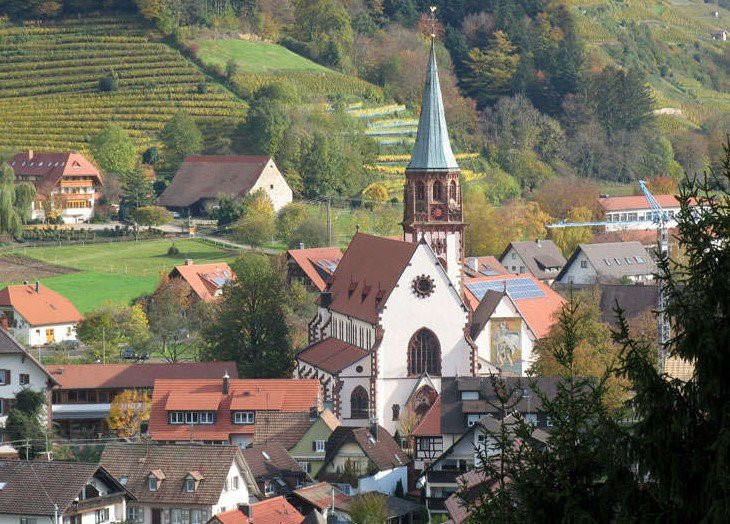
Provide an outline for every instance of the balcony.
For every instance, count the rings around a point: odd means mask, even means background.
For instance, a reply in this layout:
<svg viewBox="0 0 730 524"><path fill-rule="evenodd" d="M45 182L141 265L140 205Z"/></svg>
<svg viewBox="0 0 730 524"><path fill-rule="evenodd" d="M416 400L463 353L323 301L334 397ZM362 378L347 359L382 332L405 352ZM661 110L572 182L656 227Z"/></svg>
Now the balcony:
<svg viewBox="0 0 730 524"><path fill-rule="evenodd" d="M446 498L444 497L425 497L425 500L427 508L430 512L446 512L445 502Z"/></svg>

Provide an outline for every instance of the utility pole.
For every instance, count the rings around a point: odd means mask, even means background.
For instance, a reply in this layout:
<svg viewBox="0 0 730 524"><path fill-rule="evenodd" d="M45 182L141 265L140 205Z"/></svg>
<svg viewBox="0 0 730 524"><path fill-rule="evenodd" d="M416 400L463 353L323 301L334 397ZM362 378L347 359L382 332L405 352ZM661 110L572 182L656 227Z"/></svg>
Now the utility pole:
<svg viewBox="0 0 730 524"><path fill-rule="evenodd" d="M331 210L331 196L327 196L327 230L328 246L332 246L332 233Z"/></svg>

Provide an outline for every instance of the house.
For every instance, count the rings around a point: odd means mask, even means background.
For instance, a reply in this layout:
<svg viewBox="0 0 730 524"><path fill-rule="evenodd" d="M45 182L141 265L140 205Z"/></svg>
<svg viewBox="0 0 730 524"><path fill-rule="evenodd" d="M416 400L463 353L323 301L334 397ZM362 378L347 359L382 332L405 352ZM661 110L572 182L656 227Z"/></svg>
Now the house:
<svg viewBox="0 0 730 524"><path fill-rule="evenodd" d="M34 284L13 285L0 290L0 318L4 316L11 333L25 344L33 347L77 340L76 326L84 318L71 302L60 294L38 282Z"/></svg>
<svg viewBox="0 0 730 524"><path fill-rule="evenodd" d="M417 485L421 486L430 518L447 513L446 501L462 488L461 481L465 473L472 471L481 464L480 460L486 454L491 456L494 442L492 435L501 433L501 421L488 413L473 421L460 436L434 461L424 470L418 480ZM539 445L543 445L547 442L548 434L546 430L536 426L532 432L531 438ZM515 416L511 414L504 419L516 421Z"/></svg>
<svg viewBox="0 0 730 524"><path fill-rule="evenodd" d="M47 366L48 371L57 385L52 394L52 409L53 421L61 437L70 438L109 435L107 420L111 403L118 394L126 390L134 389L151 393L156 379L176 378L183 379L213 379L228 373L233 376L237 376L237 369L234 362L181 362L175 363L99 364L56 364Z"/></svg>
<svg viewBox="0 0 730 524"><path fill-rule="evenodd" d="M118 522L124 521L127 514L127 505L136 499L106 468L97 464L55 461L46 462L38 461L12 460L3 462L0 468L0 523L7 524L16 523L31 524L39 522L63 522L76 524Z"/></svg>
<svg viewBox="0 0 730 524"><path fill-rule="evenodd" d="M95 204L100 197L100 188L103 184L102 176L96 167L81 154L69 152L61 153L49 152L35 153L32 149L11 157L10 164L14 171L17 183L32 183L36 189L37 196L32 205L31 218L37 220L46 220L52 216L58 216L67 224L87 222L93 217Z"/></svg>
<svg viewBox="0 0 730 524"><path fill-rule="evenodd" d="M411 460L403 451L392 436L383 427L373 424L370 428L339 426L331 435L326 445L326 455L324 463L317 476L318 480L330 482L346 494L351 495L376 491L390 495L395 493L399 485L404 492L408 489L408 470Z"/></svg>
<svg viewBox="0 0 730 524"><path fill-rule="evenodd" d="M311 481L310 477L290 455L282 445L276 442L270 442L265 444L254 445L241 451L242 455L252 474L259 491L266 497L273 497L281 495L285 495Z"/></svg>
<svg viewBox="0 0 730 524"><path fill-rule="evenodd" d="M338 522L345 521L349 521L349 513L351 500L350 496L343 493L332 485L326 482L320 482L299 488L291 492L290 497L291 502L302 515L309 515L315 512L320 515L325 519L331 516Z"/></svg>
<svg viewBox="0 0 730 524"><path fill-rule="evenodd" d="M233 379L227 376L216 379L165 379L155 380L149 425L149 433L154 440L165 442L179 442L198 441L236 444L243 448L253 444L256 432L257 423L265 425L280 414L287 416L309 416L313 422L322 407L320 385L317 380L270 379Z"/></svg>
<svg viewBox="0 0 730 524"><path fill-rule="evenodd" d="M334 272L342 257L342 251L335 247L323 247L319 248L311 248L291 249L287 251L286 261L287 269L287 283L297 282L301 283L313 291L320 292L324 291L328 279Z"/></svg>
<svg viewBox="0 0 730 524"><path fill-rule="evenodd" d="M576 249L556 279L561 284L624 283L628 282L635 283L652 281L657 270L657 266L641 243L635 241L631 242L623 242L596 244L580 244Z"/></svg>
<svg viewBox="0 0 730 524"><path fill-rule="evenodd" d="M535 359L533 349L536 342L547 335L565 301L558 293L529 273L518 275L481 276L465 280L464 295L467 303L472 311L471 323L468 331L470 338L477 347L477 374L489 373L497 369L502 373L508 375L526 375Z"/></svg>
<svg viewBox="0 0 730 524"><path fill-rule="evenodd" d="M269 196L276 212L293 200L293 192L270 156L241 156L195 155L186 157L176 173L171 183L159 197L158 203L163 206L177 210L189 211L194 214L206 214L208 210L222 195L241 198L260 189Z"/></svg>
<svg viewBox="0 0 730 524"><path fill-rule="evenodd" d="M530 273L538 279L550 285L556 277L567 261L562 253L552 240L537 240L533 241L511 242L500 256L499 261L510 273L519 274Z"/></svg>
<svg viewBox="0 0 730 524"><path fill-rule="evenodd" d="M717 40L725 42L728 38L728 31L723 29L724 30L719 30L713 33L712 36L713 40Z"/></svg>
<svg viewBox="0 0 730 524"><path fill-rule="evenodd" d="M441 428L441 397L439 396L434 403L413 430L412 435L414 442L414 467L416 471L423 471L427 466L441 455L444 449Z"/></svg>
<svg viewBox="0 0 730 524"><path fill-rule="evenodd" d="M120 481L136 500L127 507L126 522L142 524L176 523L202 524L213 515L236 507L260 495L253 480L252 475L238 448L234 446L195 444L181 444L169 445L153 443L133 443L111 442L105 446L99 463Z"/></svg>
<svg viewBox="0 0 730 524"><path fill-rule="evenodd" d="M0 428L4 428L8 413L14 403L17 393L28 388L38 391L50 396L51 388L58 384L55 378L8 332L0 327ZM0 435L0 442L4 441L4 435ZM6 451L13 453L10 449Z"/></svg>
<svg viewBox="0 0 730 524"><path fill-rule="evenodd" d="M206 524L251 524L255 523L278 524L300 524L304 521L305 517L300 513L283 497L274 497L262 501L249 504L241 504L236 508L215 515L208 520Z"/></svg>
<svg viewBox="0 0 730 524"><path fill-rule="evenodd" d="M603 213L605 222L615 222L615 224L608 224L604 227L607 232L625 229L635 229L639 230L656 229L654 221L658 216L649 203L645 195L625 196L615 197L603 196L597 199L599 206ZM680 209L680 204L675 195L653 195L657 202L667 214L669 219L665 227L672 228L677 227L676 217ZM632 222L628 224L622 224L617 222Z"/></svg>
<svg viewBox="0 0 730 524"><path fill-rule="evenodd" d="M495 256L489 256L480 256L466 257L465 260L464 270L467 277L474 277L482 275L491 276L509 273L506 269Z"/></svg>
<svg viewBox="0 0 730 524"><path fill-rule="evenodd" d="M448 522L455 524L463 524L468 522L471 512L468 506L464 505L464 497L473 503L480 504L476 499L483 490L487 488L492 488L497 482L492 479L487 479L483 473L475 470L471 470L458 476L456 480L458 485L462 486L461 492L453 493L444 501L444 505L450 519Z"/></svg>
<svg viewBox="0 0 730 524"><path fill-rule="evenodd" d="M213 301L220 297L223 291L223 286L236 279L235 275L228 264L222 262L203 264L194 264L192 259L186 259L184 265L177 266L169 273L168 277L172 279L176 278L186 282L190 289L191 294L195 299L207 302Z"/></svg>
<svg viewBox="0 0 730 524"><path fill-rule="evenodd" d="M304 434L299 437L294 446L288 447L290 455L297 461L304 471L314 478L325 461L325 446L327 441L335 429L340 426L340 422L329 409L325 409L320 413L315 421L309 425ZM287 448L286 444L279 437L275 441L280 441ZM287 431L288 434L294 433L296 437L297 431Z"/></svg>
<svg viewBox="0 0 730 524"><path fill-rule="evenodd" d="M472 433L475 425L497 421L503 416L494 387L496 383L489 377L452 377L443 379L441 395L413 431L415 443L415 468L423 473L421 477L427 490L427 504L430 512L445 512L444 500L459 488L457 477L475 465L475 445L479 443L480 435ZM533 382L548 399L553 398L557 391L558 379L553 377L526 378L522 377L503 377L506 390L512 394L509 401L513 411L529 422L535 425L536 437L549 430L549 421L541 409L542 402L540 397L533 389Z"/></svg>

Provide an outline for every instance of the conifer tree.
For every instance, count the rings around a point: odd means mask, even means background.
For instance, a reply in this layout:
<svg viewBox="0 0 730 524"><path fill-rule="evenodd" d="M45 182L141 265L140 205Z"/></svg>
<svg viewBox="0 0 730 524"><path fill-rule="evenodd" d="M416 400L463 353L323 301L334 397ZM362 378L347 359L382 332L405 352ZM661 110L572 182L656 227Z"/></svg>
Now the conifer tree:
<svg viewBox="0 0 730 524"><path fill-rule="evenodd" d="M624 348L622 373L632 381L635 393L633 400L636 421L627 432L625 448L630 461L636 465L638 488L624 506L632 516L646 520L676 522L727 522L730 516L730 332L730 194L727 188L730 181L730 140L726 145L722 171L686 181L680 189L677 239L684 256L682 260L670 260L663 256L659 263L659 277L666 291L666 313L674 334L665 350L670 357L693 365L693 377L687 382L672 378L663 373L647 344L631 338L623 313L619 309L620 324L615 337Z"/></svg>

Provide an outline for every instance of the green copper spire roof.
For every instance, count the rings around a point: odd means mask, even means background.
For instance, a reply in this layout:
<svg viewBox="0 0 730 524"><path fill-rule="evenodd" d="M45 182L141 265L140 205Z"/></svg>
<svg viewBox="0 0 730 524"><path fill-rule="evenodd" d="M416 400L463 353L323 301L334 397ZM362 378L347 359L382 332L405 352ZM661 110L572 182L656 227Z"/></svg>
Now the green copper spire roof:
<svg viewBox="0 0 730 524"><path fill-rule="evenodd" d="M459 170L458 165L451 149L446 122L437 68L434 42L432 41L426 81L423 95L417 135L411 159L408 170Z"/></svg>

